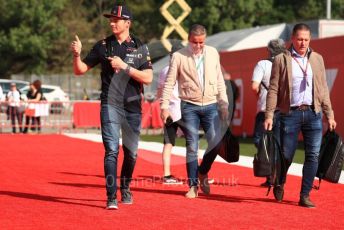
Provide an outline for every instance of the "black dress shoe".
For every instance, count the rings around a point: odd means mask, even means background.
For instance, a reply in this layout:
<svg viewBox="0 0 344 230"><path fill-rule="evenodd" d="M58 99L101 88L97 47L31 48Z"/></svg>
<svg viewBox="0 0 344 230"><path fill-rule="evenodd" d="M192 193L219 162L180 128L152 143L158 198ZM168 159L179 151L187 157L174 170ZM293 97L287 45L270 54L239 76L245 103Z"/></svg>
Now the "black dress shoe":
<svg viewBox="0 0 344 230"><path fill-rule="evenodd" d="M264 183L260 184L260 186L265 187L270 187L271 185L270 181L265 181Z"/></svg>
<svg viewBox="0 0 344 230"><path fill-rule="evenodd" d="M278 186L274 186L273 191L274 196L276 200L280 202L281 201L283 200L284 192L284 185L276 185Z"/></svg>
<svg viewBox="0 0 344 230"><path fill-rule="evenodd" d="M299 205L300 206L308 208L315 208L315 207L314 203L310 200L309 196L300 196Z"/></svg>
<svg viewBox="0 0 344 230"><path fill-rule="evenodd" d="M265 187L269 187L273 184L271 184L271 180L270 177L266 177L266 181L264 183L260 184L260 186Z"/></svg>

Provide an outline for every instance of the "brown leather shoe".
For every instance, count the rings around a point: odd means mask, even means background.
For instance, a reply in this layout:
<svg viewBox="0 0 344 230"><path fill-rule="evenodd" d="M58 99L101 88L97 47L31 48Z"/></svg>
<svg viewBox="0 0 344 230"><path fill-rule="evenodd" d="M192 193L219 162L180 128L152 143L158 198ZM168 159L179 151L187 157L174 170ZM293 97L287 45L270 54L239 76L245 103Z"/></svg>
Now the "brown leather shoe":
<svg viewBox="0 0 344 230"><path fill-rule="evenodd" d="M198 174L199 178L200 187L203 192L203 193L208 194L210 193L210 186L208 180L208 175L206 174L202 174L200 173Z"/></svg>
<svg viewBox="0 0 344 230"><path fill-rule="evenodd" d="M300 196L299 205L300 206L308 208L315 208L315 207L314 203L310 200L309 196Z"/></svg>
<svg viewBox="0 0 344 230"><path fill-rule="evenodd" d="M197 186L191 186L189 190L185 195L186 198L194 198L198 197L198 190Z"/></svg>
<svg viewBox="0 0 344 230"><path fill-rule="evenodd" d="M283 185L274 186L273 189L273 193L276 200L280 202L283 200L284 192L284 185L282 184Z"/></svg>

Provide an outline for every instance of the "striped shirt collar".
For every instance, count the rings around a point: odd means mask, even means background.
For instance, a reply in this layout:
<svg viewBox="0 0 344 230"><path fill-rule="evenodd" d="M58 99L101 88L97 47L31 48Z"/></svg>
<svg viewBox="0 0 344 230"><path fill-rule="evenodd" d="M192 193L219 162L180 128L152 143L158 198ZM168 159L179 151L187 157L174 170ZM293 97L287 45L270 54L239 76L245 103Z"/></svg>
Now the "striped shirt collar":
<svg viewBox="0 0 344 230"><path fill-rule="evenodd" d="M299 58L303 58L303 56L302 56L295 50L293 46L291 46L290 51L292 56L298 57ZM312 51L309 47L308 47L305 57L309 58L309 56Z"/></svg>

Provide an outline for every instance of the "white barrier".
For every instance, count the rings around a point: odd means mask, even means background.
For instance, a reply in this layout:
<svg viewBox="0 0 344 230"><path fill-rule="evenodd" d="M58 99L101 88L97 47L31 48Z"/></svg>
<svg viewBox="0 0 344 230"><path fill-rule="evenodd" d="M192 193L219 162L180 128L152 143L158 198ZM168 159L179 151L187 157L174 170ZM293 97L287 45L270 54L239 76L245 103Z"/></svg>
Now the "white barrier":
<svg viewBox="0 0 344 230"><path fill-rule="evenodd" d="M30 103L22 102L18 108L18 115L20 118L21 122L18 122L18 119L15 115L15 127L24 129L26 126L26 121L28 118L29 122L28 129L32 128L31 121L32 117L40 119L40 125L42 132L47 133L55 133L57 132L61 133L63 129L73 129L73 106L74 102L63 102L59 101L49 102L43 101L38 103ZM12 132L11 113L10 115L8 109L7 102L1 102L0 115L0 133L7 133ZM19 131L19 129L16 130Z"/></svg>
<svg viewBox="0 0 344 230"><path fill-rule="evenodd" d="M49 116L50 106L50 104L46 102L42 102L38 103L28 103L28 105L26 105L25 111L25 115L33 117L36 117Z"/></svg>

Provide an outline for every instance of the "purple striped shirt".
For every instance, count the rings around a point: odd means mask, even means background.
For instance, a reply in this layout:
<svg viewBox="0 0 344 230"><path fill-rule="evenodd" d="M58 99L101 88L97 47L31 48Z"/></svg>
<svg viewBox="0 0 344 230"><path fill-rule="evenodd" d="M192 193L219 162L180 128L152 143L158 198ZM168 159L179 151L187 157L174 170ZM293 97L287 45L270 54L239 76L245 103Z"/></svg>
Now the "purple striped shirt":
<svg viewBox="0 0 344 230"><path fill-rule="evenodd" d="M291 106L298 106L304 104L309 105L313 105L313 97L312 93L313 89L313 74L312 69L308 60L308 55L309 49L304 57L300 56L293 48L292 53L292 89Z"/></svg>

